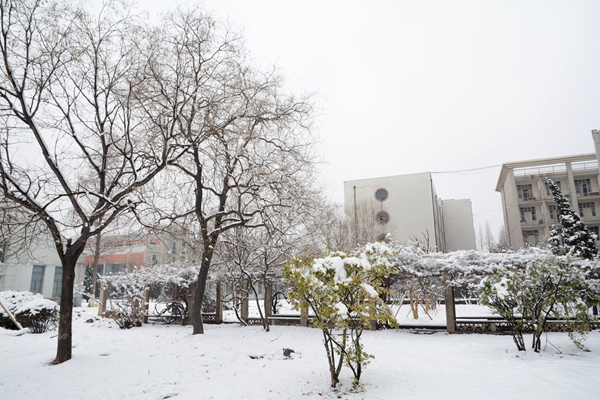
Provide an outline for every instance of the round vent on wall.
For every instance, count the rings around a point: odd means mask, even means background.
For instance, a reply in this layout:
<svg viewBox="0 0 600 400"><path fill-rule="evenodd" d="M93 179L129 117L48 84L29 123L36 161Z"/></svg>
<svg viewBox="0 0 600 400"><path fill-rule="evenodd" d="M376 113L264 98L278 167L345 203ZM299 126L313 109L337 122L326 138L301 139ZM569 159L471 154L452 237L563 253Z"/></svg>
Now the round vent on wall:
<svg viewBox="0 0 600 400"><path fill-rule="evenodd" d="M382 202L386 200L388 198L389 194L387 190L383 188L379 188L381 189L377 189L375 193L375 197L378 201Z"/></svg>
<svg viewBox="0 0 600 400"><path fill-rule="evenodd" d="M376 219L379 224L384 225L388 223L390 218L389 214L383 210L376 215Z"/></svg>

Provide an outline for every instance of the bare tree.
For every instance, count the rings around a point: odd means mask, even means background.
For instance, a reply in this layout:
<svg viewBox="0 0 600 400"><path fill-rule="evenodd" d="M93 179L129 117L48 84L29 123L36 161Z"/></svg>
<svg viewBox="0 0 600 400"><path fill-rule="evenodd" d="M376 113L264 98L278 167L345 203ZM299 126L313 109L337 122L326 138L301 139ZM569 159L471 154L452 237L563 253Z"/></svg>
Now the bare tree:
<svg viewBox="0 0 600 400"><path fill-rule="evenodd" d="M349 250L355 248L356 244L352 219L344 212L342 207L334 204L326 204L318 217L314 222L314 230L319 232L321 239L320 239L326 250L338 251L339 250Z"/></svg>
<svg viewBox="0 0 600 400"><path fill-rule="evenodd" d="M479 225L478 230L478 232L476 236L477 240L477 246L478 250L482 251L485 250L485 239L483 229L481 225Z"/></svg>
<svg viewBox="0 0 600 400"><path fill-rule="evenodd" d="M503 248L508 248L508 240L506 230L503 224L499 229L498 236L498 247Z"/></svg>
<svg viewBox="0 0 600 400"><path fill-rule="evenodd" d="M382 233L381 227L377 222L376 216L379 210L377 208L373 203L365 201L358 204L354 210L353 208L351 217L353 226L353 234L354 247L359 246L379 240Z"/></svg>
<svg viewBox="0 0 600 400"><path fill-rule="evenodd" d="M166 16L164 27L153 34L162 40L151 40L157 48L147 48L148 54L156 54L149 64L152 72L153 86L148 88L147 97L160 100L145 109L159 130L168 130L176 135L176 147L186 150L185 156L172 163L179 173L173 176L170 192L155 193L163 198L155 200L160 204L171 203L173 211L159 216L162 221L193 216L197 222L199 241L202 246L202 260L192 310L193 334L203 334L201 310L208 275L220 236L227 230L240 227L250 228L264 225L263 217L267 210L274 209L295 212L304 206L298 199L306 198L306 191L313 180L312 163L311 107L305 98L298 98L285 94L282 81L275 71L265 71L252 63L238 35L225 24L220 23L196 8L178 10Z"/></svg>
<svg viewBox="0 0 600 400"><path fill-rule="evenodd" d="M135 191L146 184L168 164L174 150L168 146L169 135L148 122L142 107L148 100L144 95L148 61L138 49L146 38L137 22L119 2L107 2L97 16L92 17L86 10L70 6L67 2L30 0L13 1L8 0L0 2L0 119L3 128L0 143L0 187L5 198L19 205L29 221L41 221L52 238L63 267L63 275L57 353L54 364L70 360L72 351L71 330L75 266L89 238L100 233L121 214L134 209L141 202ZM83 174L94 179L81 179Z"/></svg>
<svg viewBox="0 0 600 400"><path fill-rule="evenodd" d="M490 227L489 221L486 220L484 241L485 249L489 251L495 247L496 243L493 234Z"/></svg>

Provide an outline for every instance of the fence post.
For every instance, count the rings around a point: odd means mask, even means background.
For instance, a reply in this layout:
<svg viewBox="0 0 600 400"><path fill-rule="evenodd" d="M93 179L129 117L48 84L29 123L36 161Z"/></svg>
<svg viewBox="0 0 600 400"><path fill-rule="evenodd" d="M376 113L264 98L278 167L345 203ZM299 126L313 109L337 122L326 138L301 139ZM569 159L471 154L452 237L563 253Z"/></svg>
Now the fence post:
<svg viewBox="0 0 600 400"><path fill-rule="evenodd" d="M149 307L150 291L148 287L146 287L144 291L144 295L142 309L144 316L143 321L144 323L148 323L148 311Z"/></svg>
<svg viewBox="0 0 600 400"><path fill-rule="evenodd" d="M241 295L244 296L243 298L241 310L241 317L244 322L248 322L249 295L248 290L249 283L247 279L243 279L241 285Z"/></svg>
<svg viewBox="0 0 600 400"><path fill-rule="evenodd" d="M303 307L301 310L300 326L304 327L308 327L308 307Z"/></svg>
<svg viewBox="0 0 600 400"><path fill-rule="evenodd" d="M221 324L223 320L223 309L222 294L222 290L221 281L217 281L216 286L216 296L215 317L215 323L217 324Z"/></svg>
<svg viewBox="0 0 600 400"><path fill-rule="evenodd" d="M102 282L100 288L99 302L98 311L98 316L100 316L104 317L106 310L107 303L108 297L108 291L104 282Z"/></svg>
<svg viewBox="0 0 600 400"><path fill-rule="evenodd" d="M454 287L449 285L446 287L445 294L445 301L446 319L447 331L450 333L456 333L456 315L455 306L454 291ZM447 286L450 279L449 276L444 276L444 280Z"/></svg>

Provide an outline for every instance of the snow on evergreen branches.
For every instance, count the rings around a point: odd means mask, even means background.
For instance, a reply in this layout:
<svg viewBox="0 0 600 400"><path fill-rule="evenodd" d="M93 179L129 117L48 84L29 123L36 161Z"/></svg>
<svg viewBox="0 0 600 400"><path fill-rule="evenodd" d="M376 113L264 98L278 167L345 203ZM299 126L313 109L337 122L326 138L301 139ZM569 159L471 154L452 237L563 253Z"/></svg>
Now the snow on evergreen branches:
<svg viewBox="0 0 600 400"><path fill-rule="evenodd" d="M597 237L589 231L589 230L578 214L574 211L569 202L558 187L549 177L547 181L556 205L559 223L563 226L561 230L553 226L549 243L552 250L555 254L561 254L563 251L573 256L585 259L592 259L597 255L598 251L595 241ZM561 239L563 244L561 248L560 243Z"/></svg>

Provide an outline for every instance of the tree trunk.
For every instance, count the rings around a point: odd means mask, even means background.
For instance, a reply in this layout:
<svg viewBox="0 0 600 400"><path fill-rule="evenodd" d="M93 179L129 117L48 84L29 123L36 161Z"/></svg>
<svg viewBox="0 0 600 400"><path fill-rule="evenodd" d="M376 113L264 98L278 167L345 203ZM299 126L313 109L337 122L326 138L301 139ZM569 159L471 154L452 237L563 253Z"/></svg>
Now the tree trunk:
<svg viewBox="0 0 600 400"><path fill-rule="evenodd" d="M59 319L57 353L56 357L52 364L56 365L62 363L71 359L72 355L72 325L73 303L73 294L75 274L75 267L77 258L67 257L62 261L63 274L61 292Z"/></svg>
<svg viewBox="0 0 600 400"><path fill-rule="evenodd" d="M200 334L204 334L202 315L202 302L203 302L210 263L210 256L204 253L198 277L197 285L194 297L192 312L193 335Z"/></svg>

